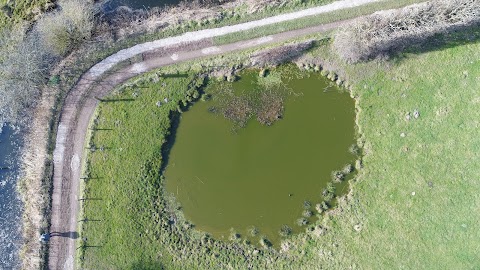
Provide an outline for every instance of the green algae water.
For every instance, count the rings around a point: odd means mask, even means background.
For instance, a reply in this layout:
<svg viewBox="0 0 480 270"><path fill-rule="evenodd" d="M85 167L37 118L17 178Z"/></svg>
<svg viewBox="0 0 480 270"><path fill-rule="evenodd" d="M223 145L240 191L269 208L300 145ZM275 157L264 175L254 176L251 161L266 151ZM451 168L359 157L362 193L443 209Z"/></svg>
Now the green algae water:
<svg viewBox="0 0 480 270"><path fill-rule="evenodd" d="M232 132L232 122L220 115L209 112L215 101L197 102L186 112L182 114L175 136L175 141L171 149L165 174L167 191L173 194L180 203L187 219L193 223L197 229L204 231L219 239L229 239L232 232L237 232L242 238L257 242L261 235L276 245L280 239L279 230L284 225L288 225L296 233L305 229L296 223L306 208L315 214L314 206L322 201L322 191L331 180L332 171L342 169L344 165L355 161L355 156L347 150L355 141L355 116L354 101L347 92L342 92L319 74L305 74L300 77L298 71L291 73L291 67L275 71L276 75L281 74L281 82L291 93L285 98L283 118L270 126L262 125L254 119L249 120L245 127ZM239 81L231 83L236 92L241 91L247 92L256 87L260 87L258 72L244 72ZM206 91L220 87L225 87L224 83L212 83L207 87ZM337 186L338 192L346 192L346 183ZM254 237L250 232L254 226L258 231L258 235ZM308 220L314 222L314 217Z"/></svg>

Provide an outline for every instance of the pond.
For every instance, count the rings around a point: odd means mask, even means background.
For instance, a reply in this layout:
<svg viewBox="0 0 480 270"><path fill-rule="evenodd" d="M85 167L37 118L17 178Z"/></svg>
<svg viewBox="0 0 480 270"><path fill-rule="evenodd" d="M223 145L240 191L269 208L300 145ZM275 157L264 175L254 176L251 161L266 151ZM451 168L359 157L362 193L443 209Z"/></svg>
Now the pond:
<svg viewBox="0 0 480 270"><path fill-rule="evenodd" d="M20 135L9 126L0 127L0 269L14 269L19 268L19 262L18 253L21 242L21 202L18 196L16 187L19 169L18 159Z"/></svg>
<svg viewBox="0 0 480 270"><path fill-rule="evenodd" d="M353 99L317 73L300 75L292 66L273 71L267 77L277 78L288 92L284 100L283 118L268 126L260 124L254 117L248 121L245 127L232 129L233 124L221 115L212 113L212 107L219 105L214 95L221 88L232 86L235 93L257 91L263 87L257 71L244 72L239 81L232 83L211 83L205 91L213 93L213 100L195 103L187 112L183 113L178 125L165 172L167 190L175 196L180 203L185 215L199 230L204 231L219 239L230 239L233 233L258 244L259 237L264 237L275 245L279 243L280 238L279 230L286 225L295 233L302 231L306 228L297 224L303 213L307 217L304 221L314 222L316 216L315 205L322 202L322 191L332 179L332 172L355 162L356 156L348 150L355 142L355 112ZM336 184L336 194L344 193L347 189L347 183Z"/></svg>

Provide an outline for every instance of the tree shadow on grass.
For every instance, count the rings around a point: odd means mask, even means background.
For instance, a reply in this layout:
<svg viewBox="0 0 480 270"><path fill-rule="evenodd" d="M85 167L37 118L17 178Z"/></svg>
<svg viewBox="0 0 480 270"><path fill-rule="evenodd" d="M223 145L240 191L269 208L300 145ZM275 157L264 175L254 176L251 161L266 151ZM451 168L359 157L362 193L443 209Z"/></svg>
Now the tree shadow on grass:
<svg viewBox="0 0 480 270"><path fill-rule="evenodd" d="M106 103L113 102L131 102L136 100L134 99L103 99L100 101Z"/></svg>
<svg viewBox="0 0 480 270"><path fill-rule="evenodd" d="M162 148L162 162L160 170L161 174L164 174L166 168L167 168L169 161L170 153L172 148L175 143L176 139L176 135L180 121L180 113L178 112L171 112L170 114L170 118L171 124L168 136L166 137L166 141L163 147Z"/></svg>
<svg viewBox="0 0 480 270"><path fill-rule="evenodd" d="M170 127L168 136L166 138L166 142L162 148L162 164L160 170L161 174L163 175L168 165L170 153L172 148L175 143L176 139L176 135L181 119L181 113L177 111L172 111L169 116L171 123L171 127ZM188 112L191 107L196 101L194 102L190 102L185 106L181 107L182 113ZM207 86L207 80L205 80L203 86L197 91L203 92L203 87Z"/></svg>
<svg viewBox="0 0 480 270"><path fill-rule="evenodd" d="M463 45L478 43L480 43L480 24L472 24L474 25L453 27L447 30L443 33L434 35L428 38L421 42L412 42L412 45L407 48L402 52L398 53L393 53L394 60L399 62L405 59L405 54L420 54L427 53L433 51L443 50Z"/></svg>

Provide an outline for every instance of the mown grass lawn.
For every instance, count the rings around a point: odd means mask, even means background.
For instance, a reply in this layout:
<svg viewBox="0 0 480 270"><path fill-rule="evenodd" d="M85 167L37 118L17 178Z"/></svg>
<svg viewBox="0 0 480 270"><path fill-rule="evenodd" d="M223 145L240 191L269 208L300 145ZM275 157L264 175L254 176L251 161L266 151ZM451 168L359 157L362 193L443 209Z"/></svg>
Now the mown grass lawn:
<svg viewBox="0 0 480 270"><path fill-rule="evenodd" d="M306 262L311 266L318 266L319 259L329 257L327 265L340 267L353 266L369 269L403 268L408 269L474 269L480 267L479 255L480 226L478 222L480 200L479 187L480 170L477 165L480 157L480 140L478 136L480 121L480 43L465 45L418 54L410 54L387 66L373 63L349 67L348 73L357 81L354 93L359 97L360 112L358 121L365 140L364 168L354 186L349 202L343 205L342 212L326 222L330 232L322 239L315 240L309 245L310 257ZM355 224L362 227L358 233L354 228ZM418 109L418 119L413 115Z"/></svg>
<svg viewBox="0 0 480 270"><path fill-rule="evenodd" d="M318 229L289 239L290 250L282 253L271 250L260 250L237 243L226 244L213 241L203 234L189 228L189 224L164 193L159 169L162 163L161 153L171 124L169 118L171 111L175 111L177 102L185 98L193 74L185 78L162 78L156 83L150 82L127 88L123 93L111 98L130 98L135 95L135 101L102 103L99 108L95 128L112 130L95 130L92 142L97 150L90 153L88 160L91 179L86 183L86 197L102 199L86 201L85 214L87 218L102 220L84 223L82 238L87 237L83 265L86 269L157 269L162 266L171 269L243 269L250 267L260 269L343 269L348 268L371 269L474 269L479 267L480 213L479 177L480 141L478 134L480 123L480 43L471 43L424 53L410 54L387 63L374 62L352 66L345 66L343 71L354 85L353 94L357 96L359 113L358 122L365 153L363 165L349 195L334 212L318 223L325 230L321 235ZM336 58L328 53L327 47L322 47L310 54L334 62ZM158 107L155 103L166 98L170 101Z"/></svg>

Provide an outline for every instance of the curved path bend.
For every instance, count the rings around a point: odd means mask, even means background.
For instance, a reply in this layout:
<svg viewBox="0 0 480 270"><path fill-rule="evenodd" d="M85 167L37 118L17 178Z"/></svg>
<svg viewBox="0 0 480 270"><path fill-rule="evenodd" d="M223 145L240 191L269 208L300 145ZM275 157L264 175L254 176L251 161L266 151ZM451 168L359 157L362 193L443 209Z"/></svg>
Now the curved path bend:
<svg viewBox="0 0 480 270"><path fill-rule="evenodd" d="M320 32L324 32L350 22L350 20L316 26L219 46L211 46L210 38L231 33L247 30L257 27L319 14L345 8L353 7L380 0L343 0L327 5L237 25L186 33L178 36L140 44L113 54L94 66L84 74L67 95L61 112L53 157L54 163L51 226L50 231L58 234L63 237L52 237L49 246L49 254L48 269L75 269L75 242L78 237L77 231L79 203L80 205L79 188L81 165L87 128L91 117L98 104L96 97L101 98L106 95L117 85L135 76L160 67L190 60L255 47L261 45L280 42L297 37ZM143 61L129 65L119 70L110 73L108 72L118 64L141 54ZM181 48L191 48L196 48L191 50Z"/></svg>

